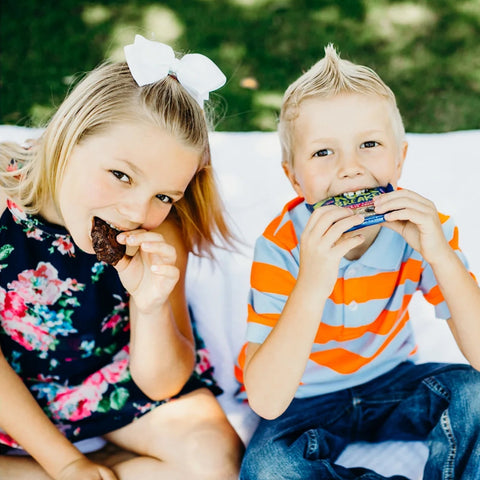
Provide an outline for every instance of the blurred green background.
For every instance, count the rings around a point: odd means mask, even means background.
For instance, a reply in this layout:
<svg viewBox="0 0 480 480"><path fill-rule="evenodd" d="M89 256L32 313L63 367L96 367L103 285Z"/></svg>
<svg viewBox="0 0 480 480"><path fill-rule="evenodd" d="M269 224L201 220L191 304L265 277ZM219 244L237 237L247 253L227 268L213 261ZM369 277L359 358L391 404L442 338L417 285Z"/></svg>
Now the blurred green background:
<svg viewBox="0 0 480 480"><path fill-rule="evenodd" d="M141 0L100 0L95 2L78 0L0 0L0 123L37 126L46 119L82 72L89 70L106 58L123 59L123 45L133 42L135 33L170 44L177 52L201 52L211 57L227 75L228 83L214 95L220 117L216 129L227 131L275 130L282 94L288 85L323 55L323 46L333 42L343 57L373 67L394 91L408 131L420 133L480 128L480 0L433 0L397 1L375 0L175 0L165 1Z"/></svg>

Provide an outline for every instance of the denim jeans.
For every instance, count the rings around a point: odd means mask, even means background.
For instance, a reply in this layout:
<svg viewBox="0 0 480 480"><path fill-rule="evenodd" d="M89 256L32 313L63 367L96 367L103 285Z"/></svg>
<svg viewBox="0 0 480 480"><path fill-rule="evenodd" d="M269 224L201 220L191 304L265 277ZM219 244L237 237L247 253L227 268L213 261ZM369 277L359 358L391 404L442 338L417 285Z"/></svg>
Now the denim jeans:
<svg viewBox="0 0 480 480"><path fill-rule="evenodd" d="M480 480L480 373L468 365L430 363L416 365L410 362L405 362L386 374L363 385L333 393L310 398L294 399L286 411L274 421L262 419L249 444L242 464L240 480L306 480L311 479L354 480L378 480L387 478L366 468L347 468L335 464L335 460L349 443L357 441L379 442L385 440L424 440L429 448L429 455L424 472L425 480ZM396 475L389 479L404 480L404 476Z"/></svg>

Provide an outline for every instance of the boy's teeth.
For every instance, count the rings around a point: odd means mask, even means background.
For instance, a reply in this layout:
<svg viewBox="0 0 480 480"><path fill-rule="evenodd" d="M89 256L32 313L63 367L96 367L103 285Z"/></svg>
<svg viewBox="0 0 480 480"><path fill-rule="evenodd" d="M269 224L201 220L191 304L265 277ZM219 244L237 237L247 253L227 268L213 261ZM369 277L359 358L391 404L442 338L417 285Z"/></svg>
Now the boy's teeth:
<svg viewBox="0 0 480 480"><path fill-rule="evenodd" d="M344 195L348 197L353 197L358 195L363 194L367 192L367 189L361 189L361 190L345 192Z"/></svg>

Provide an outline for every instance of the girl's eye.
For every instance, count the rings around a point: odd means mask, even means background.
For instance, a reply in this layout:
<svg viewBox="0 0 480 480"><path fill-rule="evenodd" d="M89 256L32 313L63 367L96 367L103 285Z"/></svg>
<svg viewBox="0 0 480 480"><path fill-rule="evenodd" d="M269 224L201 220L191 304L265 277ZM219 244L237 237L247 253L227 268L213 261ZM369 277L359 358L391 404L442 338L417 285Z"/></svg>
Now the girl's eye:
<svg viewBox="0 0 480 480"><path fill-rule="evenodd" d="M173 203L173 199L172 198L168 196L163 194L160 194L156 196L162 203L169 204Z"/></svg>
<svg viewBox="0 0 480 480"><path fill-rule="evenodd" d="M361 148L371 148L375 147L379 145L379 143L375 141L369 141L362 143Z"/></svg>
<svg viewBox="0 0 480 480"><path fill-rule="evenodd" d="M111 172L115 177L121 181L126 183L130 183L130 177L126 174L120 171L112 170Z"/></svg>
<svg viewBox="0 0 480 480"><path fill-rule="evenodd" d="M333 153L332 150L328 149L322 149L316 152L315 152L313 156L316 157L323 157L329 155L330 155Z"/></svg>

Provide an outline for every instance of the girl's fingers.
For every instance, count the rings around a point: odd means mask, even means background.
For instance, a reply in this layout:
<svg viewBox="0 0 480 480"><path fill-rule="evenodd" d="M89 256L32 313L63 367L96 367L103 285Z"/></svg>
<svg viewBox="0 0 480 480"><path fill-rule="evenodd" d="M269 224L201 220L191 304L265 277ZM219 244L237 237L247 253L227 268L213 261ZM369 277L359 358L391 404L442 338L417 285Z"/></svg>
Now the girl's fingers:
<svg viewBox="0 0 480 480"><path fill-rule="evenodd" d="M153 254L161 258L165 261L175 261L176 257L176 252L175 248L171 245L163 242L144 242L140 244L141 250L147 253Z"/></svg>
<svg viewBox="0 0 480 480"><path fill-rule="evenodd" d="M164 237L160 234L153 231L139 230L133 230L135 231L123 232L116 236L118 242L123 244L130 245L140 245L141 243L150 241L153 242L155 241L162 242L164 241Z"/></svg>
<svg viewBox="0 0 480 480"><path fill-rule="evenodd" d="M180 272L178 268L172 265L168 265L161 263L153 263L150 268L153 273L160 276L174 280L178 280Z"/></svg>
<svg viewBox="0 0 480 480"><path fill-rule="evenodd" d="M127 255L131 257L140 249L143 252L150 254L156 254L157 256L162 258L163 262L172 263L176 262L176 251L173 246L165 242L164 237L159 233L140 230L129 232L122 232L117 238L120 243L126 244L127 248Z"/></svg>

